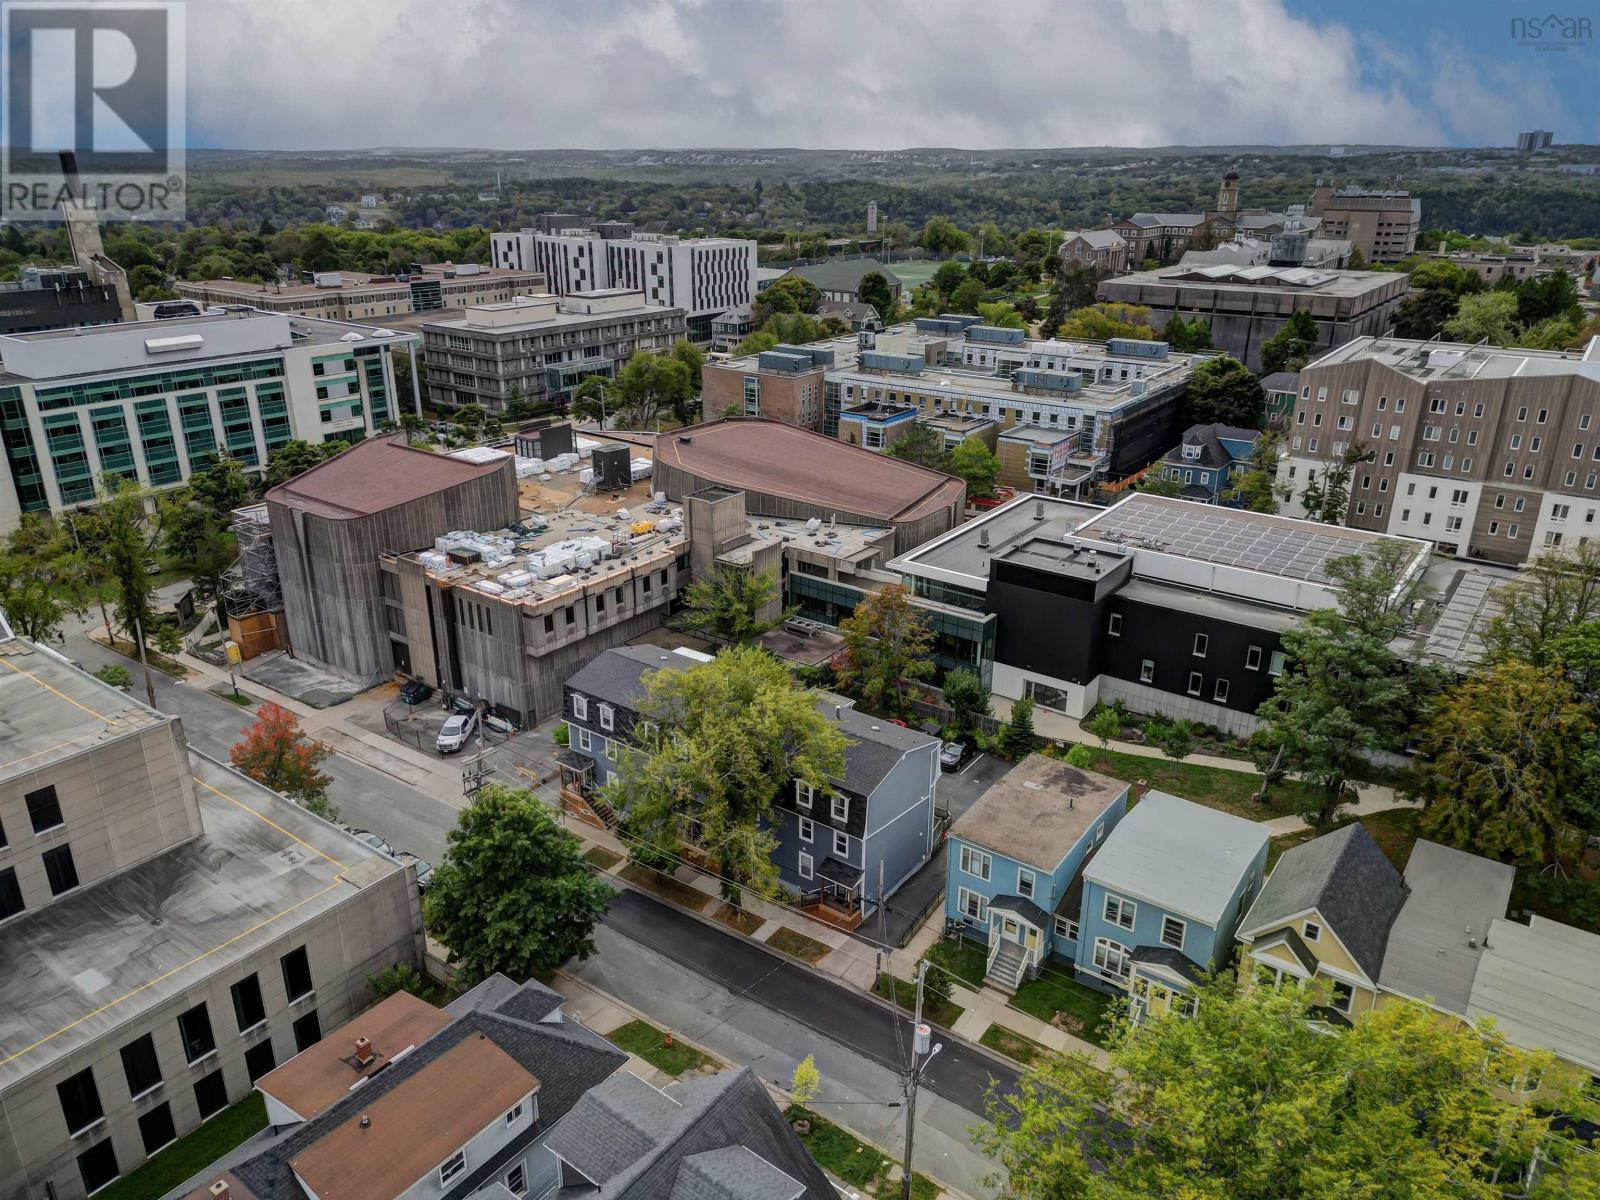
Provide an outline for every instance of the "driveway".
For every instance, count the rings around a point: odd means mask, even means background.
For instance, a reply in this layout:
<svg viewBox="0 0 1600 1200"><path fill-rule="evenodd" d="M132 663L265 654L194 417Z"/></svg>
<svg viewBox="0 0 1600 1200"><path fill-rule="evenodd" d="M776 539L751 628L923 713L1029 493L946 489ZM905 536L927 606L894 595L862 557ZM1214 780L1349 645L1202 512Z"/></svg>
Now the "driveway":
<svg viewBox="0 0 1600 1200"><path fill-rule="evenodd" d="M974 802L1011 769L1012 764L986 753L979 753L959 771L942 773L936 789L936 809L941 812L947 812L952 823L968 810Z"/></svg>

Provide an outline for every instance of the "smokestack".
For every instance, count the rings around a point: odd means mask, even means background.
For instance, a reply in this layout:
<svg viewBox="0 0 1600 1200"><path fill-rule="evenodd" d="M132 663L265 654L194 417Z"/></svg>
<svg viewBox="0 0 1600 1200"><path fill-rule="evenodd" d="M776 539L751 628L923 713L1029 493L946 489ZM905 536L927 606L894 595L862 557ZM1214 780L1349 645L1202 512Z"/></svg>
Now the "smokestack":
<svg viewBox="0 0 1600 1200"><path fill-rule="evenodd" d="M355 1057L362 1066L369 1064L375 1056L370 1039L364 1036L360 1036L355 1041Z"/></svg>

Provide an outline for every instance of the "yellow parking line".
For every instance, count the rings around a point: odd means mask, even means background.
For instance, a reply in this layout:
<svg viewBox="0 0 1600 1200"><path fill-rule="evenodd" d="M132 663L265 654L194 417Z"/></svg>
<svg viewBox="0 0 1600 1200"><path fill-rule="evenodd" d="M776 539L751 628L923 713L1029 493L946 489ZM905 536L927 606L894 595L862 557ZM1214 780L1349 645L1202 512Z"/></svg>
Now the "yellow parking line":
<svg viewBox="0 0 1600 1200"><path fill-rule="evenodd" d="M339 887L343 880L336 879L334 883L247 929L217 946L200 954L90 1012L50 1034L0 1060L0 1068L84 1023L194 965L226 949L230 946Z"/></svg>
<svg viewBox="0 0 1600 1200"><path fill-rule="evenodd" d="M301 846L310 851L341 870L346 869L346 865L318 848L306 842L253 807L214 787L196 775L195 782L217 796L226 800L256 817Z"/></svg>

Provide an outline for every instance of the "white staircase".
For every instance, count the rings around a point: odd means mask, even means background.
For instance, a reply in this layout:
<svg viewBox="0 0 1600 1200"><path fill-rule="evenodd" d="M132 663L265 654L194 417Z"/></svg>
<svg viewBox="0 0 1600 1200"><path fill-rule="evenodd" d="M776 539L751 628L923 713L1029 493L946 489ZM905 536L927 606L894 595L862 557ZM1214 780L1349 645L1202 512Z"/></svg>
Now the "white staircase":
<svg viewBox="0 0 1600 1200"><path fill-rule="evenodd" d="M986 975L986 982L1005 992L1014 994L1024 978L1027 962L1025 950L1015 942L1001 939L990 961Z"/></svg>

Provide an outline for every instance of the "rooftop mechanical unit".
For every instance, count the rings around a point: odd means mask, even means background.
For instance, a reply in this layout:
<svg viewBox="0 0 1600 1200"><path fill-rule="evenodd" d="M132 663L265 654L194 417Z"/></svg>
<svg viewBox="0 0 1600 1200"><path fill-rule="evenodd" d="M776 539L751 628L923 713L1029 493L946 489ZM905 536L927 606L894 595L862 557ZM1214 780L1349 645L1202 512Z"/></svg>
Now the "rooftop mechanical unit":
<svg viewBox="0 0 1600 1200"><path fill-rule="evenodd" d="M626 446L609 446L595 449L592 453L592 465L594 473L594 485L597 490L621 490L630 487L633 481L630 449Z"/></svg>

